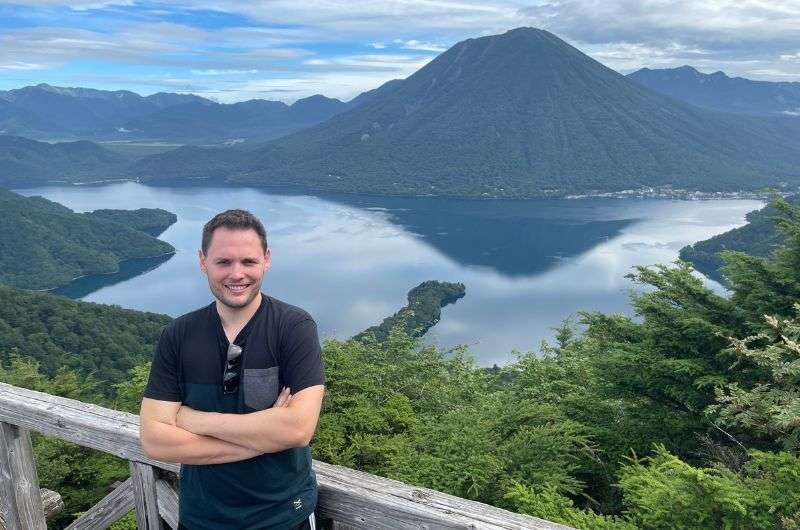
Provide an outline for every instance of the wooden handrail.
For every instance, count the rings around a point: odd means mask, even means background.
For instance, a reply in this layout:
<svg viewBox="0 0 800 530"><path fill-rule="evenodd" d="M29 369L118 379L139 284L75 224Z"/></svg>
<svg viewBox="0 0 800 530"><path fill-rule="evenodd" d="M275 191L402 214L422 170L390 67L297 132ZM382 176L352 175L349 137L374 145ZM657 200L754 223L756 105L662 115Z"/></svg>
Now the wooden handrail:
<svg viewBox="0 0 800 530"><path fill-rule="evenodd" d="M381 529L419 529L558 530L569 527L500 509L492 506L338 466L315 461L313 465L319 486L318 515L338 523L358 528ZM0 383L0 425L5 424L21 431L34 431L108 453L130 461L133 480L122 485L132 489L140 528L158 528L154 521L156 514L173 529L177 522L177 493L171 485L153 472L153 468L177 473L180 465L152 460L144 454L139 441L139 417L132 414ZM123 502L130 506L131 492L126 490L111 494L97 504L98 512L119 514ZM0 492L6 497L8 491L14 491L8 455L0 453ZM15 498L3 498L3 512L17 513L18 490ZM26 485L26 491L38 493L38 483ZM95 519L109 525L109 515ZM79 523L76 527L93 528ZM95 516L84 517L88 523ZM26 510L36 509L26 505Z"/></svg>

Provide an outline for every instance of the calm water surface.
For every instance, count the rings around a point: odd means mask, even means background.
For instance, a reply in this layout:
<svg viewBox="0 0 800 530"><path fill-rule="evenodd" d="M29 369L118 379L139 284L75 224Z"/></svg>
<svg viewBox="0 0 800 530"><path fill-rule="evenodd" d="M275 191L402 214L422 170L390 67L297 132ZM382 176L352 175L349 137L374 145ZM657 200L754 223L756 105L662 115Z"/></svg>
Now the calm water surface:
<svg viewBox="0 0 800 530"><path fill-rule="evenodd" d="M552 338L552 328L579 310L630 313L629 294L633 285L623 277L637 264L669 263L677 258L680 247L743 224L745 213L762 206L757 200L681 201L620 199L489 201L438 199L284 195L248 188L166 188L127 183L95 187L45 187L18 191L26 195L41 195L78 211L111 208L161 207L177 214L179 221L159 237L177 248L175 256L164 262L144 260L127 264L121 275L87 279L70 286L73 297L177 316L210 302L207 284L196 262L202 225L219 210L237 207L251 210L266 222L274 262L263 283L266 292L307 309L317 319L322 337L347 337L375 324L405 304L407 291L422 281L433 279L466 283L467 297L444 309L441 322L429 332L426 341L447 347L466 343L482 365L512 362L514 351L538 350L541 340Z"/></svg>

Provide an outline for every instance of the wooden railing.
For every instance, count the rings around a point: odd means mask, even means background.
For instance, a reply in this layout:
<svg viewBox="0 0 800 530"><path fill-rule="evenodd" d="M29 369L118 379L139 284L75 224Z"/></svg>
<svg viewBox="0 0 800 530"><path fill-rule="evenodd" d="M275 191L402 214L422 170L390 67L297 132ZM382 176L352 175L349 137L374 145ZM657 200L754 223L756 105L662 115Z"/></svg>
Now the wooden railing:
<svg viewBox="0 0 800 530"><path fill-rule="evenodd" d="M70 525L68 530L105 528L135 508L139 529L178 528L178 494L174 478L180 466L150 459L143 453L139 440L139 418L135 415L0 383L0 513L8 530L40 530L46 526L29 432L34 431L118 456L129 461L132 476ZM391 529L564 529L568 527L430 490L416 487L342 467L314 461L313 465L319 485L318 515L338 528Z"/></svg>

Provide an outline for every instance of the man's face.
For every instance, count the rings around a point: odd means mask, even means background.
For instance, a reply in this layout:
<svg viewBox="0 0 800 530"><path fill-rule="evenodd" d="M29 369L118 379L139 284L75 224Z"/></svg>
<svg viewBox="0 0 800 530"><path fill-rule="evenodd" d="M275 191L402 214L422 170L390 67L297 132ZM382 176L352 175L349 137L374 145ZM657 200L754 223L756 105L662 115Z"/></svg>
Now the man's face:
<svg viewBox="0 0 800 530"><path fill-rule="evenodd" d="M264 251L257 233L251 229L229 229L221 226L214 231L206 253L199 251L200 266L202 271L206 273L210 289L219 302L233 309L244 308L251 304L260 291L263 276L270 266L270 250Z"/></svg>

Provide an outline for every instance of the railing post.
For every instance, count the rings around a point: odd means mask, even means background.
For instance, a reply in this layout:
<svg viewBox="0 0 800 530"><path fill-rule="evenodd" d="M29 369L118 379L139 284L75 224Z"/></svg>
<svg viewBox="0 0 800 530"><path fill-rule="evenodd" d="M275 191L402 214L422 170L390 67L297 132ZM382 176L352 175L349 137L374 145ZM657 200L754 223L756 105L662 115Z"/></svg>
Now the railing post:
<svg viewBox="0 0 800 530"><path fill-rule="evenodd" d="M29 431L8 423L0 422L0 513L8 530L46 530L46 524Z"/></svg>
<svg viewBox="0 0 800 530"><path fill-rule="evenodd" d="M138 530L162 530L162 524L158 510L155 469L149 465L140 462L130 461L130 467L134 496L134 501Z"/></svg>

